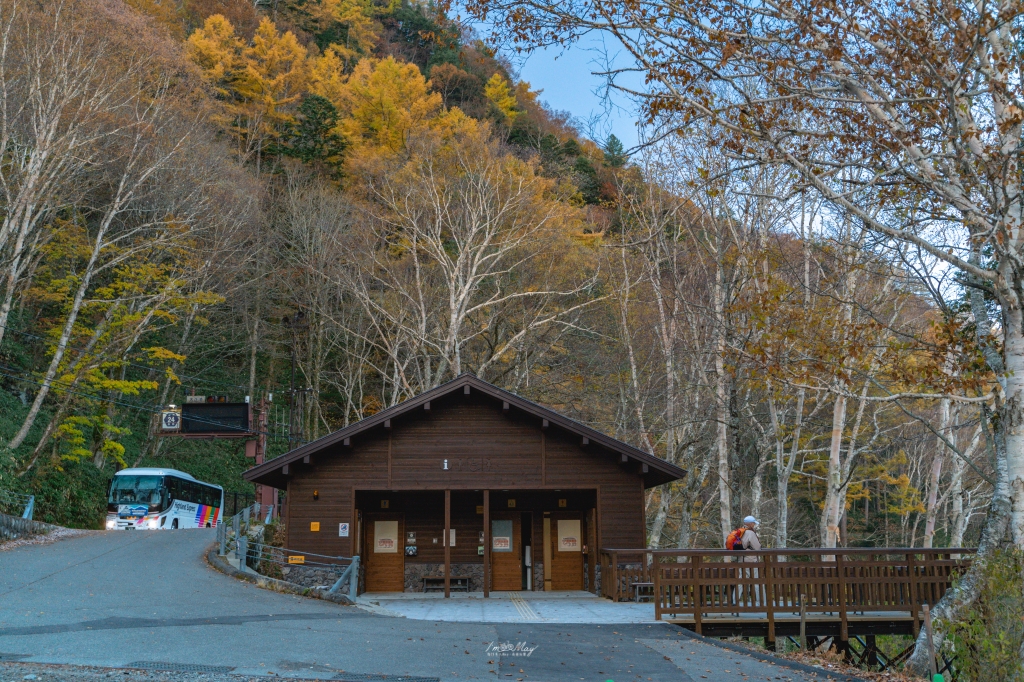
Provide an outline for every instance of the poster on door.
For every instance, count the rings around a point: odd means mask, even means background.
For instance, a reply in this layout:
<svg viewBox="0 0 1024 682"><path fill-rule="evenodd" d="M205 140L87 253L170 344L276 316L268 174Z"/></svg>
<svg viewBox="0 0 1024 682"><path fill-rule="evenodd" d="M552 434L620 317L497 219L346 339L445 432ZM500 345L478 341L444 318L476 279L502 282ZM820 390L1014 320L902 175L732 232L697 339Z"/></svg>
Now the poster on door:
<svg viewBox="0 0 1024 682"><path fill-rule="evenodd" d="M564 519L559 519L557 528L558 546L558 551L563 552L580 552L582 548L581 535L581 524L580 520Z"/></svg>
<svg viewBox="0 0 1024 682"><path fill-rule="evenodd" d="M512 520L492 520L492 551L497 552L512 552L513 524Z"/></svg>
<svg viewBox="0 0 1024 682"><path fill-rule="evenodd" d="M392 521L375 521L374 530L374 553L398 553L399 540L398 531L398 520Z"/></svg>

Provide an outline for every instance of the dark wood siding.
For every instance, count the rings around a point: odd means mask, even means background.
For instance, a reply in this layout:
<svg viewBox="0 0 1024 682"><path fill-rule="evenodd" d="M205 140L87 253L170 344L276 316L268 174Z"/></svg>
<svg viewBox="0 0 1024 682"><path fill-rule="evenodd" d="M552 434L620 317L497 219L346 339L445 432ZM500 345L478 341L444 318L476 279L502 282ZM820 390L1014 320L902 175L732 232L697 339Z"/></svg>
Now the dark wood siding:
<svg viewBox="0 0 1024 682"><path fill-rule="evenodd" d="M492 510L504 510L509 496L522 500L515 509L526 510L527 495L515 490L589 490L598 503L596 531L603 547L645 547L642 476L635 460L627 465L619 463L619 455L594 444L583 446L579 437L555 427L542 430L540 420L515 410L503 411L501 403L484 396L458 394L434 402L429 410L418 410L391 421L390 428L378 427L352 438L350 447L335 443L314 455L311 464L291 463L288 484L288 547L328 555L352 556L356 525L353 491L450 490L467 492L453 495L453 523L457 536L452 562L480 561L476 551L483 518L475 514L475 505L483 503L481 489L492 489ZM404 511L407 526L428 540L443 524L443 503L439 510ZM419 539L417 562L443 561L443 547L438 543L438 559L434 547ZM542 514L534 513L535 560L540 561ZM338 538L338 524L350 522L350 537ZM320 522L320 532L310 532L310 522ZM382 511L377 507L363 512Z"/></svg>
<svg viewBox="0 0 1024 682"><path fill-rule="evenodd" d="M546 464L548 485L571 487L593 487L599 489L598 529L601 545L608 548L636 548L646 546L644 522L642 479L639 472L634 470L637 464L621 465L613 457L597 452L590 454L589 450L596 446L581 446L577 438L566 433L548 433L546 448ZM632 466L634 471L630 471L626 466Z"/></svg>

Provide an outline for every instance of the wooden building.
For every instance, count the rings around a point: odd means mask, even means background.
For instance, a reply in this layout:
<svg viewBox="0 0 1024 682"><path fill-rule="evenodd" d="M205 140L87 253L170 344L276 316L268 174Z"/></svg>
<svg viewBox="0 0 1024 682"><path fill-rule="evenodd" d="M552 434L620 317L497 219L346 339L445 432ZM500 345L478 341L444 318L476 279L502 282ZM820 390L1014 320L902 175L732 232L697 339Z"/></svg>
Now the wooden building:
<svg viewBox="0 0 1024 682"><path fill-rule="evenodd" d="M685 476L681 468L466 373L445 384L249 470L245 480L286 490L285 513L288 549L333 556L361 556L363 592L391 592L462 589L474 591L597 589L597 549L646 547L644 490Z"/></svg>

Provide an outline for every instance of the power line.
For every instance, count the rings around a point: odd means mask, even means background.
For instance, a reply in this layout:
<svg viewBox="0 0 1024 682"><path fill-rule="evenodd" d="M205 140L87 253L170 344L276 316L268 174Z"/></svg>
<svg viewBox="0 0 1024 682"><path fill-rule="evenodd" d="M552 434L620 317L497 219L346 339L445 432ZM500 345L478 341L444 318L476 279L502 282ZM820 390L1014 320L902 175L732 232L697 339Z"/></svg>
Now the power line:
<svg viewBox="0 0 1024 682"><path fill-rule="evenodd" d="M161 406L148 405L141 405L125 402L91 393L66 387L59 387L59 390L76 395L114 404L139 411L154 414L160 414L163 410ZM12 379L27 381L41 386L45 383L29 377L19 370L0 365L0 376L5 376ZM197 417L189 416L188 420L215 426L231 426L227 423ZM278 438L277 433L254 431L256 432L246 432L256 435L266 435ZM9 370L18 374L11 374L2 370Z"/></svg>
<svg viewBox="0 0 1024 682"><path fill-rule="evenodd" d="M248 390L248 385L238 385L210 379L206 379L192 375L175 372L175 376L200 382L204 382L211 385L216 385ZM5 329L13 333L28 337L45 341L53 341L47 337L16 329L8 325L0 325L0 329ZM159 368L125 361L128 366L149 370L150 371L159 370Z"/></svg>

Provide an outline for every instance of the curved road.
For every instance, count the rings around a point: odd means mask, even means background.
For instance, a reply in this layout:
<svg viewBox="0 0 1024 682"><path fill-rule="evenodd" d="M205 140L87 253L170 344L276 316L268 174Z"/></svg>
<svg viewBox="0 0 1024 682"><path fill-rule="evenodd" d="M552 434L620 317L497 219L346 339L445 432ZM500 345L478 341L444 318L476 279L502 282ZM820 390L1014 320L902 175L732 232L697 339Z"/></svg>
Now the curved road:
<svg viewBox="0 0 1024 682"><path fill-rule="evenodd" d="M376 615L353 607L267 591L215 572L202 557L215 538L212 530L166 532L103 532L44 545L27 546L0 552L0 661L19 655L24 661L133 668L149 662L231 667L236 674L275 674L287 677L328 679L343 671L351 678L383 674L416 676L446 680L501 679L548 682L558 680L668 682L718 680L812 679L802 674L688 638L670 625L490 624L422 621ZM500 659L486 652L491 642L524 642L535 649L530 657Z"/></svg>

